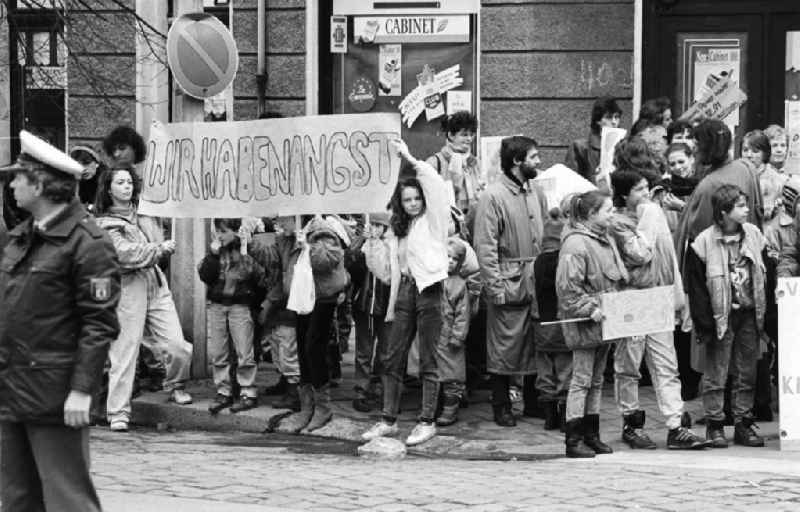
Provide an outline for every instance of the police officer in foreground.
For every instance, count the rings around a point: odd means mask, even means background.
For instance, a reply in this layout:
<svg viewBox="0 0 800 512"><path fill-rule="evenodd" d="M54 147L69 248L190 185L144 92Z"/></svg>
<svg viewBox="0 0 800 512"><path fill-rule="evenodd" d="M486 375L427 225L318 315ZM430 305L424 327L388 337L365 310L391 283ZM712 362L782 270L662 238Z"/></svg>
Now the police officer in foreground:
<svg viewBox="0 0 800 512"><path fill-rule="evenodd" d="M100 503L90 476L88 442L91 398L100 383L109 345L120 332L115 309L119 298L120 280L115 250L105 231L98 227L76 198L76 185L83 169L81 165L54 147L23 130L20 134L22 152L16 164L0 170L15 174L10 186L19 206L31 213L31 217L9 233L10 238L0 257L0 444L0 499L4 511L100 511Z"/></svg>

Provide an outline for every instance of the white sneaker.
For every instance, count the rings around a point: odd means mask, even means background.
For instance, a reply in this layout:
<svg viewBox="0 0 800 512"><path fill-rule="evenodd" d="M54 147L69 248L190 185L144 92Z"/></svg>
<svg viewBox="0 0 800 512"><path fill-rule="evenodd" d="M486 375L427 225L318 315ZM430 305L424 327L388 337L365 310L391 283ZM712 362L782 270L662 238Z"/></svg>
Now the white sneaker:
<svg viewBox="0 0 800 512"><path fill-rule="evenodd" d="M118 420L112 420L109 425L110 430L116 432L127 432L129 429L129 424L127 420L122 420L116 419Z"/></svg>
<svg viewBox="0 0 800 512"><path fill-rule="evenodd" d="M391 424L388 423L382 420L378 422L361 435L362 440L369 441L379 437L393 436L398 433L398 428L396 422Z"/></svg>
<svg viewBox="0 0 800 512"><path fill-rule="evenodd" d="M192 403L192 397L189 393L182 389L173 389L169 396L168 401L174 402L179 405L187 405Z"/></svg>
<svg viewBox="0 0 800 512"><path fill-rule="evenodd" d="M437 432L435 423L431 423L419 422L414 428L406 441L406 446L414 446L426 442L435 436Z"/></svg>

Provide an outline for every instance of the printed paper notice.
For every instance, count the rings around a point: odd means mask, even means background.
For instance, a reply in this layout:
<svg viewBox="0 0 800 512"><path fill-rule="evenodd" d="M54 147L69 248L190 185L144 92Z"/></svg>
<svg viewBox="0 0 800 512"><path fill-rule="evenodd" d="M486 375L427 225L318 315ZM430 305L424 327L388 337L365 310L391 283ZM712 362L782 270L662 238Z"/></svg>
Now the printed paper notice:
<svg viewBox="0 0 800 512"><path fill-rule="evenodd" d="M401 96L401 64L402 46L399 44L383 44L379 46L379 96Z"/></svg>
<svg viewBox="0 0 800 512"><path fill-rule="evenodd" d="M787 173L800 174L800 101L794 100L785 101L785 126L789 141L786 161L784 166Z"/></svg>
<svg viewBox="0 0 800 512"><path fill-rule="evenodd" d="M601 134L600 172L597 181L607 180L610 173L613 172L613 159L615 147L626 135L626 130L621 128L603 127Z"/></svg>
<svg viewBox="0 0 800 512"><path fill-rule="evenodd" d="M472 112L471 103L472 96L471 91L461 91L451 90L446 93L446 110L448 115L451 115L456 112L461 111L465 111Z"/></svg>

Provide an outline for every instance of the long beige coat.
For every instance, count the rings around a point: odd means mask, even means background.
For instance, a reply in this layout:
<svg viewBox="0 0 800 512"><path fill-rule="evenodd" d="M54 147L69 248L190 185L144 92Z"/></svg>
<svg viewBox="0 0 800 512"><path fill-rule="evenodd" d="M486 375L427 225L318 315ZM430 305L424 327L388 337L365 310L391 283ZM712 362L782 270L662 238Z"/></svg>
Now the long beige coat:
<svg viewBox="0 0 800 512"><path fill-rule="evenodd" d="M544 219L547 214L544 192L530 182L523 187L505 175L488 187L479 200L475 224L474 244L479 262L484 295L487 302L487 370L491 373L507 375L516 374L530 374L535 372L532 316L538 311L533 280L533 263L536 256L540 253Z"/></svg>

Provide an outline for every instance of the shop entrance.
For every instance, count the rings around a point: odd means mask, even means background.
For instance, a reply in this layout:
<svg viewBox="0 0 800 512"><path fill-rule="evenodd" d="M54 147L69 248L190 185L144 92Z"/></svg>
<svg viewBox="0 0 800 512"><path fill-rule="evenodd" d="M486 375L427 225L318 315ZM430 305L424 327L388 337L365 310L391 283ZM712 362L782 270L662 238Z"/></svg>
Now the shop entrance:
<svg viewBox="0 0 800 512"><path fill-rule="evenodd" d="M675 115L687 109L708 84L709 78L730 73L749 98L746 103L725 122L735 128L737 148L743 134L752 129L762 129L773 122L787 127L794 142L796 156L794 170L800 173L800 5L794 0L644 0L642 90L644 99L662 96L672 98Z"/></svg>

